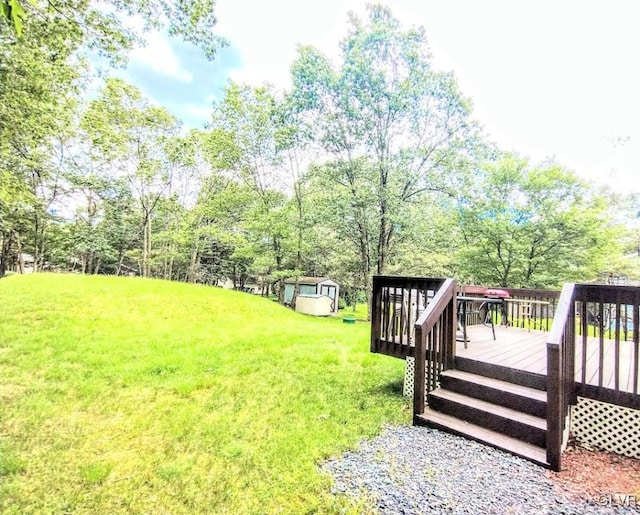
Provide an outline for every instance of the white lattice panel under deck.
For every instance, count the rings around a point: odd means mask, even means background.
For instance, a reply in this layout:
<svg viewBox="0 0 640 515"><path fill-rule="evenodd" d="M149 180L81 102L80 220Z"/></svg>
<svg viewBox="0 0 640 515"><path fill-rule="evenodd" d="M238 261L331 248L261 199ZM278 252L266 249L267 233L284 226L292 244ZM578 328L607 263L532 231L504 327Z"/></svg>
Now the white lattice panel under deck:
<svg viewBox="0 0 640 515"><path fill-rule="evenodd" d="M414 392L415 374L415 358L409 356L405 358L406 360L405 373L403 389L403 396L408 397L413 397ZM425 389L427 383L425 377Z"/></svg>
<svg viewBox="0 0 640 515"><path fill-rule="evenodd" d="M631 457L640 458L640 410L623 407L580 397L577 405L573 407L572 418L572 431L577 441L604 450Z"/></svg>
<svg viewBox="0 0 640 515"><path fill-rule="evenodd" d="M405 372L403 390L403 396L408 397L413 397L413 392L415 373L414 375L415 363L415 358L408 356L406 360Z"/></svg>

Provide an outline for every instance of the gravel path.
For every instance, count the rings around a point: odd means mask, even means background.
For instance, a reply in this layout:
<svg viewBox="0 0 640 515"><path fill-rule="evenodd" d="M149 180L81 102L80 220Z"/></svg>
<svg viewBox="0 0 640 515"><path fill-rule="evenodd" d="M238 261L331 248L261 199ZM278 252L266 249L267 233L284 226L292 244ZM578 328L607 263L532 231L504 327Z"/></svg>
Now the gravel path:
<svg viewBox="0 0 640 515"><path fill-rule="evenodd" d="M466 439L424 427L401 426L386 428L379 437L362 443L359 450L327 462L322 465L335 479L334 492L357 496L365 495L374 500L381 514L418 514L441 513L470 514L576 514L639 513L634 507L600 506L597 499L589 502L573 502L557 490L542 468L522 459Z"/></svg>

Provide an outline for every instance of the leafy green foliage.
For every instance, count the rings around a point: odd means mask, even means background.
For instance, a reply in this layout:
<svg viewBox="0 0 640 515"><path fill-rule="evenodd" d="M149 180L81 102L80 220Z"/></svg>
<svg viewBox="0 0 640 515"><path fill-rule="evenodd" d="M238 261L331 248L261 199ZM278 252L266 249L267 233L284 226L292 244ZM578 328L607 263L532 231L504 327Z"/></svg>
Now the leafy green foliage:
<svg viewBox="0 0 640 515"><path fill-rule="evenodd" d="M23 20L25 13L19 0L2 0L0 3L0 15L15 28L16 34L20 37L22 30ZM33 3L33 0L29 0Z"/></svg>
<svg viewBox="0 0 640 515"><path fill-rule="evenodd" d="M368 289L371 273L386 273L396 257L396 249L411 222L408 216L410 204L421 202L429 191L435 190L452 194L458 181L456 166L466 159L465 150L472 145L475 129L469 118L470 104L459 93L453 76L435 71L432 67L424 30L418 29L403 30L388 8L374 5L368 8L368 19L364 22L352 15L350 19L350 30L341 45L342 61L338 69L316 49L304 46L292 68L294 84L292 99L297 105L302 119L307 121L314 139L331 158L333 162L315 168L312 180L317 181L317 189L326 189L327 214L334 212L336 216L329 218L333 230L353 243L353 250L359 261L361 287Z"/></svg>
<svg viewBox="0 0 640 515"><path fill-rule="evenodd" d="M140 16L144 21L147 29L152 27L158 29L166 27L170 35L180 37L184 40L200 47L208 58L213 59L218 49L226 45L227 41L213 32L217 19L215 15L215 0L195 0L188 2L176 2L168 0L108 0L100 6L79 0L72 0L39 2L35 0L0 0L0 30L7 26L20 38L23 34L23 27L26 23L26 32L30 34L37 21L48 20L51 15L67 19L73 32L82 34L82 38L88 47L113 60L121 60L125 51L140 40L141 35L127 28L118 20L125 16ZM113 10L121 16L113 16Z"/></svg>
<svg viewBox="0 0 640 515"><path fill-rule="evenodd" d="M555 166L532 167L515 159L501 161L470 118L471 102L460 95L453 75L434 70L423 28L403 28L386 7L370 6L364 19L351 15L347 34L340 44L341 59L336 65L314 48L302 47L292 67L293 89L281 95L268 85L258 87L230 84L223 98L214 104L209 128L182 134L180 124L163 108L154 105L135 88L121 80L107 79L97 97L86 105L78 101L88 78L87 55L97 53L114 63L122 60L143 34L123 28L118 14L140 15L148 27L163 27L203 48L210 57L223 42L210 31L216 23L213 0L174 3L167 0L110 1L100 7L78 0L26 3L21 0L4 0L0 29L0 276L7 267L18 268L20 254L33 254L37 271L49 265L90 273L124 273L214 284L230 279L237 288L254 281L272 288L295 275L329 275L340 282L349 304L361 300L373 273L452 275L464 281L520 285L556 285L559 281L634 273L631 261L612 259L618 234L608 206L621 201L595 194ZM10 5L24 8L22 36L9 28ZM637 236L624 236L625 253L636 248Z"/></svg>
<svg viewBox="0 0 640 515"><path fill-rule="evenodd" d="M299 263L301 239L302 191L298 182L298 167L294 154L296 130L288 116L286 100L278 98L269 86L255 88L231 84L220 102L215 105L210 126L211 132L219 137L212 142L219 152L209 152L212 165L218 173L231 178L251 197L239 228L244 237L242 241L236 238L235 258L249 260L256 274L276 280L276 275L282 291L282 281ZM291 188L295 190L295 200L289 201L285 192ZM294 201L297 206L298 220L292 206Z"/></svg>
<svg viewBox="0 0 640 515"><path fill-rule="evenodd" d="M605 260L617 253L616 240L619 235L615 224L611 223L605 200L600 196L590 193L587 187L573 174L554 164L533 168L523 159L507 156L497 163L488 165L484 174L479 174L472 193L465 198L459 209L459 219L465 243L461 265L467 280L481 284L521 287L558 287L564 282L596 277Z"/></svg>
<svg viewBox="0 0 640 515"><path fill-rule="evenodd" d="M151 274L152 236L153 218L159 203L168 190L172 182L175 162L168 157L174 152L179 126L177 120L163 108L150 105L137 89L117 79L108 79L98 98L92 101L83 119L82 125L91 143L91 150L97 152L95 160L102 159L111 170L111 177L124 176L128 182L140 208L140 228L142 239L140 266L141 274L146 277Z"/></svg>

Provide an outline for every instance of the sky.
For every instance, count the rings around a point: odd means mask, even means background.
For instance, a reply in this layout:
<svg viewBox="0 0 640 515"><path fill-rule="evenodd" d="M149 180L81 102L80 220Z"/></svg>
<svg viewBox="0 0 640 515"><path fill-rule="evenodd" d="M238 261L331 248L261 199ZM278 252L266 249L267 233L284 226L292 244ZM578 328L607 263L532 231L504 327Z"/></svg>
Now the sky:
<svg viewBox="0 0 640 515"><path fill-rule="evenodd" d="M461 92L474 103L473 117L483 126L488 138L504 150L516 152L537 162L552 158L592 182L606 184L620 192L640 192L640 1L636 0L482 0L398 0L380 2L388 6L405 27L424 26L436 69L455 73ZM218 18L217 32L231 43L210 63L197 48L157 33L149 35L147 47L135 50L123 75L155 102L168 108L189 127L200 127L209 120L212 102L220 98L229 80L257 85L268 82L280 89L290 88L289 70L300 44L314 46L335 61L339 60L339 41L346 35L349 10L364 15L365 0L218 0L216 11Z"/></svg>

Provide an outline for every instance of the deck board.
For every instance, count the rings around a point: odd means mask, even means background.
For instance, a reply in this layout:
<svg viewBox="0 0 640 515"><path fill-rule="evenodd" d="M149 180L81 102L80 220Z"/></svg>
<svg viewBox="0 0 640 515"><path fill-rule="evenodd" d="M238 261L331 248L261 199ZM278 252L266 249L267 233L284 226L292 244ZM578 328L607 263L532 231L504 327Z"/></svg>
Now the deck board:
<svg viewBox="0 0 640 515"><path fill-rule="evenodd" d="M546 375L546 343L549 332L502 326L495 326L496 340L492 338L491 327L480 325L467 326L467 349L464 348L464 342L457 342L456 355L465 358L542 375ZM615 341L596 337L583 338L579 334L576 338L576 353L575 376L576 382L611 390L615 390ZM619 341L620 363L619 390L623 392L634 393L640 390L640 376L638 380L639 385L634 385L634 365L635 356L634 341ZM408 339L395 336L393 343L382 343L383 348L388 346L386 353L400 357L413 354L413 342L408 346ZM583 381L583 352L586 358Z"/></svg>
<svg viewBox="0 0 640 515"><path fill-rule="evenodd" d="M496 327L496 340L493 339L490 327L476 325L467 327L468 340L466 350L462 342L457 343L456 355L466 358L543 375L546 374L546 344L549 333L537 330L529 330L512 327ZM585 384L611 389L615 389L615 341L605 339L602 343L603 354L602 359L603 366L602 385L599 380L600 340L596 337L590 337L585 340L580 335L576 339L576 381L582 382L582 354L586 352ZM634 393L633 361L634 350L632 341L619 341L620 363L619 390Z"/></svg>

